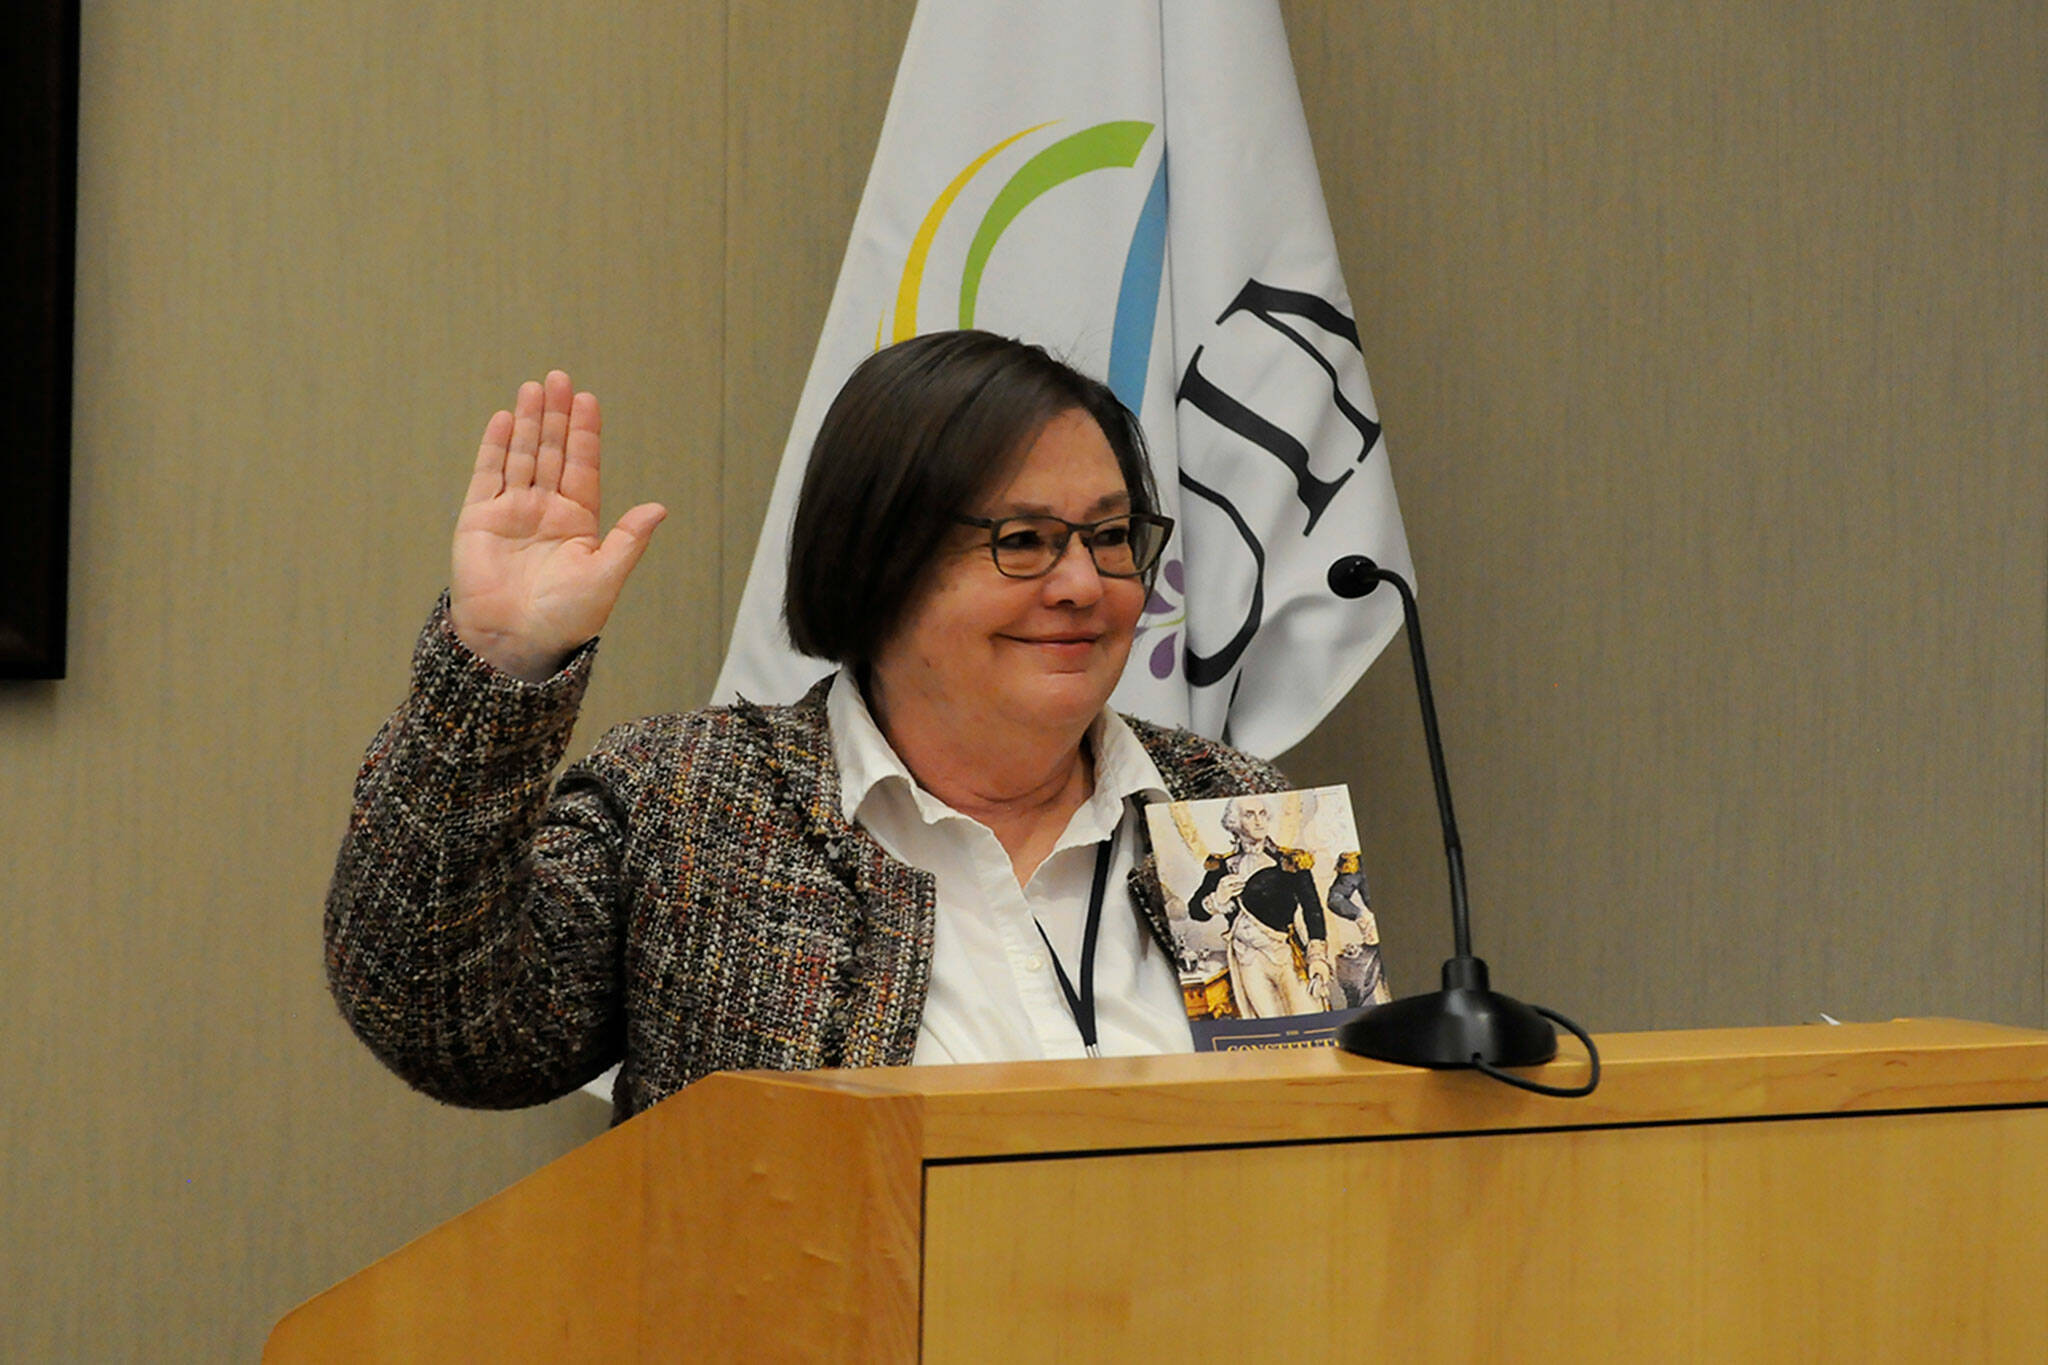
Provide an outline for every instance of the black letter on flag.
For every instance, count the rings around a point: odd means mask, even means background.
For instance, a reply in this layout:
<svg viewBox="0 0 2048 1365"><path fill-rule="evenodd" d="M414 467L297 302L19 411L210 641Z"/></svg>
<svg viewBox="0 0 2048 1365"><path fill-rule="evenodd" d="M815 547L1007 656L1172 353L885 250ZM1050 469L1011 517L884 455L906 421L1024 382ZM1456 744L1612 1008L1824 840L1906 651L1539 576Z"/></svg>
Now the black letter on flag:
<svg viewBox="0 0 2048 1365"><path fill-rule="evenodd" d="M1263 580L1265 553L1261 543L1233 504L1225 497L1195 480L1182 470L1178 480L1184 489L1213 503L1224 512L1242 538L1253 559L1256 568L1250 604L1244 621L1231 639L1213 655L1198 655L1193 647L1191 632L1185 654L1185 674L1190 685L1197 687L1211 686L1228 675L1257 633L1263 619Z"/></svg>
<svg viewBox="0 0 2048 1365"><path fill-rule="evenodd" d="M1216 321L1220 324L1239 312L1248 313L1288 339L1329 376L1333 404L1359 434L1363 443L1354 465L1363 462L1381 436L1381 426L1345 397L1335 367L1300 333L1279 318L1283 314L1299 317L1344 340L1362 355L1356 324L1330 303L1311 293L1270 286L1251 279ZM1204 347L1198 346L1191 356L1177 395L1222 425L1273 455L1294 474L1297 495L1307 513L1303 534L1311 533L1324 510L1353 471L1347 470L1335 480L1325 480L1311 471L1306 445L1219 388L1198 370Z"/></svg>

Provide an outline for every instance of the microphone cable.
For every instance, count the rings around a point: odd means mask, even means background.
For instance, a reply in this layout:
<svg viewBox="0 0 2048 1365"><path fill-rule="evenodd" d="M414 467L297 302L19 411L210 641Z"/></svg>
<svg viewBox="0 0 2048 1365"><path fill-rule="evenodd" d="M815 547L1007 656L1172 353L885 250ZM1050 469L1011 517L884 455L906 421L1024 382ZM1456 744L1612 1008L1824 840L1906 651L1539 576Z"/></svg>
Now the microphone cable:
<svg viewBox="0 0 2048 1365"><path fill-rule="evenodd" d="M1552 1086L1520 1076L1492 1064L1476 1053L1471 1057L1471 1066L1496 1080L1536 1094L1565 1098L1583 1097L1592 1093L1598 1086L1601 1075L1601 1063L1597 1048L1589 1034L1567 1017L1540 1005L1529 1005L1535 1013L1564 1028L1580 1041L1586 1049L1590 1065L1590 1075L1584 1084L1577 1086Z"/></svg>

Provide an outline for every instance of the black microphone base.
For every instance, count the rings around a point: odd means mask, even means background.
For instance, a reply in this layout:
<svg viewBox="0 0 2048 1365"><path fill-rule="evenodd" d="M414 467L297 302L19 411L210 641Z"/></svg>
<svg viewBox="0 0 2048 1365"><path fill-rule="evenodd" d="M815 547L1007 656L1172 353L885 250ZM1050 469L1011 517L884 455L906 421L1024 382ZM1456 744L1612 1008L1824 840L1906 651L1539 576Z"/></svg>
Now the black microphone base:
<svg viewBox="0 0 2048 1365"><path fill-rule="evenodd" d="M1545 1063L1557 1055L1555 1028L1530 1006L1490 990L1485 962L1475 957L1453 957L1443 965L1443 990L1371 1007L1338 1028L1335 1042L1346 1051L1398 1064L1436 1068L1471 1067L1477 1058L1495 1066L1519 1067Z"/></svg>

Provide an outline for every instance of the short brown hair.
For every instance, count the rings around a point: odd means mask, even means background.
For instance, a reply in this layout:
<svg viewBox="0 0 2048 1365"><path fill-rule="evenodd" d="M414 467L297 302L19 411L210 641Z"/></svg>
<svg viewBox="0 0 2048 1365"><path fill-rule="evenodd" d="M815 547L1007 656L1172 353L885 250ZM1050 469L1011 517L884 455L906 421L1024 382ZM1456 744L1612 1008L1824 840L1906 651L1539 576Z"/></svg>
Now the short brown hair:
<svg viewBox="0 0 2048 1365"><path fill-rule="evenodd" d="M1135 512L1156 512L1157 497L1138 420L1105 385L1027 343L975 329L925 334L878 351L857 367L830 406L814 443L792 525L784 603L785 624L798 651L839 664L867 664L893 632L942 542L1050 420L1068 411L1083 410L1096 421L1114 452Z"/></svg>

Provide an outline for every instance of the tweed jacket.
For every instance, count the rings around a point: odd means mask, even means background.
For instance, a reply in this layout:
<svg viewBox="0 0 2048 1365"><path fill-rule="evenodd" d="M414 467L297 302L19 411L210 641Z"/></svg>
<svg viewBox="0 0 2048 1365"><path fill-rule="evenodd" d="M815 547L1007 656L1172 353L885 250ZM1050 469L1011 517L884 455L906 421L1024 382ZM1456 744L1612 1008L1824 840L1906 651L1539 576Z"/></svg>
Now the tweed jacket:
<svg viewBox="0 0 2048 1365"><path fill-rule="evenodd" d="M935 879L892 858L840 809L839 777L826 722L824 682L795 706L719 708L647 718L616 728L550 788L589 676L594 644L579 652L553 680L535 686L500 673L459 644L442 606L418 639L411 692L369 747L326 909L326 970L342 1015L379 1058L415 1087L450 1103L507 1108L558 1098L622 1061L613 1117L623 1119L713 1070L907 1064L915 1047L932 961ZM1270 764L1187 733L1130 720L1177 800L1280 789L1287 784ZM1131 901L1170 952L1163 899L1148 847L1131 873Z"/></svg>

